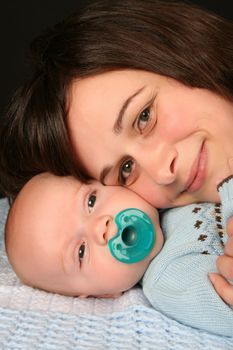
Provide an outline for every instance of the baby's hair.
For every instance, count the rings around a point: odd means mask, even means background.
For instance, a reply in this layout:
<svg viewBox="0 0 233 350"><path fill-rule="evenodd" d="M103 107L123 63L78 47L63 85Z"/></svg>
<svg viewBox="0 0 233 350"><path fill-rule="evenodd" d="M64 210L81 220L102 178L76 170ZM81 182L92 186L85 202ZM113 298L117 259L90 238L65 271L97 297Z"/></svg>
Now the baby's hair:
<svg viewBox="0 0 233 350"><path fill-rule="evenodd" d="M31 79L17 91L6 114L1 120L0 141L0 169L1 189L8 196L14 197L31 177L43 171L50 171L57 175L73 175L84 181L89 177L82 168L73 152L66 120L69 109L69 88L72 81L110 71L122 69L134 69L145 70L173 78L188 86L208 89L230 100L233 95L233 24L229 21L191 5L176 1L146 0L102 0L86 6L83 10L74 14L41 35L32 43L31 48L34 65L34 72Z"/></svg>

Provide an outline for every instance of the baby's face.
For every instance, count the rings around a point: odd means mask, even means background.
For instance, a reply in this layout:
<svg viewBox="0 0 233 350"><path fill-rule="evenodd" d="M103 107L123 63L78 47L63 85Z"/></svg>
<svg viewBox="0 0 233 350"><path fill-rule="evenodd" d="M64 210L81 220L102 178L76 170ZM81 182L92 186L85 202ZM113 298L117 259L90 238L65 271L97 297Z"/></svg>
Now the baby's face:
<svg viewBox="0 0 233 350"><path fill-rule="evenodd" d="M159 224L159 219L157 211L133 192L122 187L116 187L104 186L97 181L87 185L81 184L76 180L70 177L59 178L45 173L33 179L29 182L16 203L16 213L13 217L20 234L12 240L11 255L12 264L16 271L18 266L18 273L26 283L43 289L68 295L97 296L115 295L130 288L139 281L151 260L160 250L163 244L163 236ZM150 217L155 227L156 235L156 243L151 252L144 260L133 264L127 264L117 261L111 254L107 243L117 233L117 227L113 218L122 210L133 207L140 209ZM19 215L17 215L17 204L18 208Z"/></svg>

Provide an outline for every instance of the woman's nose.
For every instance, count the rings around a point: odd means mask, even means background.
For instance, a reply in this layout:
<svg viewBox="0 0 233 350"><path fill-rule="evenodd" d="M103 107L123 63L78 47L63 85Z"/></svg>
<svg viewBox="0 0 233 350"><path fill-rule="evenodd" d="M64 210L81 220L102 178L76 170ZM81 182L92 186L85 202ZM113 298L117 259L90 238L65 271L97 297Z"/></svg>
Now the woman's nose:
<svg viewBox="0 0 233 350"><path fill-rule="evenodd" d="M178 155L176 149L163 144L154 149L147 150L147 154L145 154L139 162L142 167L149 176L159 185L167 185L171 184L175 181L177 168L176 167L176 163Z"/></svg>
<svg viewBox="0 0 233 350"><path fill-rule="evenodd" d="M112 228L113 218L109 215L105 215L100 217L93 221L92 226L94 240L95 240L97 244L104 245L108 244L109 239L111 239L115 233L113 233L113 226Z"/></svg>
<svg viewBox="0 0 233 350"><path fill-rule="evenodd" d="M175 158L166 159L160 166L159 165L157 171L155 171L155 180L158 185L168 185L174 182L176 177L175 174Z"/></svg>

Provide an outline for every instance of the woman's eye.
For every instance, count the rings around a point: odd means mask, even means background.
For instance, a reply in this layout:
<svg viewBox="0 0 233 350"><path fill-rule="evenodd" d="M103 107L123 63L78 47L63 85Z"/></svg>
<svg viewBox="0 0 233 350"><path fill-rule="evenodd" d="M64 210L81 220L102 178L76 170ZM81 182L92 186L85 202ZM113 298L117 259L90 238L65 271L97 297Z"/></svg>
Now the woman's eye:
<svg viewBox="0 0 233 350"><path fill-rule="evenodd" d="M88 204L87 202L88 208L88 209L92 209L94 207L96 200L96 194L91 194L88 198Z"/></svg>
<svg viewBox="0 0 233 350"><path fill-rule="evenodd" d="M148 107L144 109L140 114L137 120L137 127L141 134L143 132L147 125L151 117L151 114L150 107Z"/></svg>
<svg viewBox="0 0 233 350"><path fill-rule="evenodd" d="M83 260L85 253L85 243L82 243L79 248L78 253L78 255L80 262Z"/></svg>
<svg viewBox="0 0 233 350"><path fill-rule="evenodd" d="M130 159L126 161L122 164L122 165L120 169L119 180L119 182L123 185L127 183L127 179L129 178L133 171L134 167L134 160Z"/></svg>

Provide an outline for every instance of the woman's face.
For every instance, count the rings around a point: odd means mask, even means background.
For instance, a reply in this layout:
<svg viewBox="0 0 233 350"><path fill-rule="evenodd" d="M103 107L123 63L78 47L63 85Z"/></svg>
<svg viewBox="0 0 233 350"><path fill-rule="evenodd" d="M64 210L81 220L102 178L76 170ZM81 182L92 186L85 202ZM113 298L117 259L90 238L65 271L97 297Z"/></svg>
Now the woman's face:
<svg viewBox="0 0 233 350"><path fill-rule="evenodd" d="M71 87L70 93L68 122L71 138L77 157L90 176L108 185L124 185L136 192L153 205L160 208L186 204L198 201L219 201L216 185L224 177L229 175L229 161L233 156L233 103L230 102L207 90L187 87L174 80L150 72L131 70L120 70L106 73L74 82Z"/></svg>

